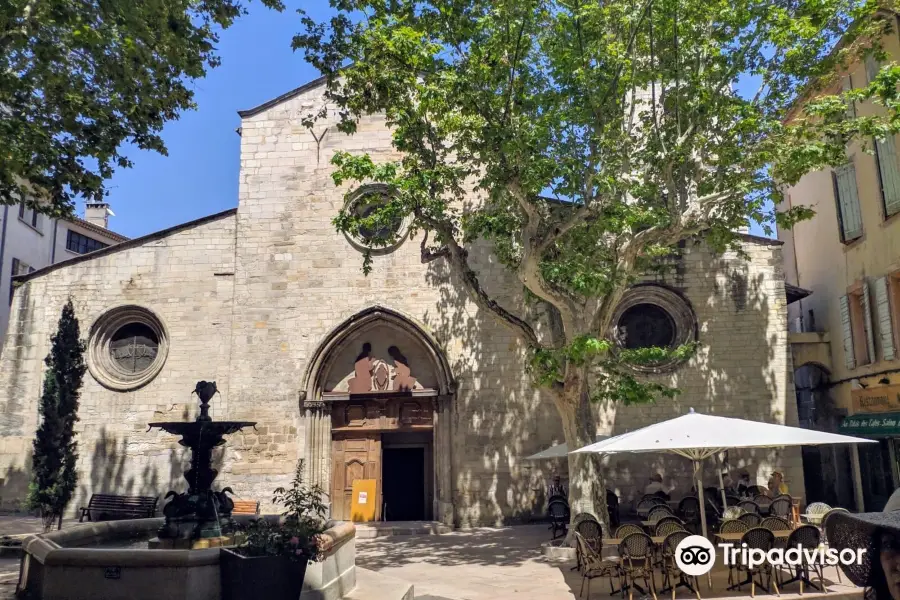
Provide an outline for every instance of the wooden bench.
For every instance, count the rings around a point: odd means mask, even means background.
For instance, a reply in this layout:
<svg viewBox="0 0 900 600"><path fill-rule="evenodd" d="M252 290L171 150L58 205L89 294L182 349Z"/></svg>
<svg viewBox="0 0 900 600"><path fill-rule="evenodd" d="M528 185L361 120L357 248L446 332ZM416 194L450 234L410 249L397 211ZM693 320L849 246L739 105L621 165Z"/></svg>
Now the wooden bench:
<svg viewBox="0 0 900 600"><path fill-rule="evenodd" d="M232 515L259 515L259 510L260 502L251 500L233 500L234 506L232 510Z"/></svg>
<svg viewBox="0 0 900 600"><path fill-rule="evenodd" d="M89 521L96 521L134 518L150 518L155 516L158 498L146 496L125 496L109 494L92 494L87 507L81 507L80 523L87 516Z"/></svg>

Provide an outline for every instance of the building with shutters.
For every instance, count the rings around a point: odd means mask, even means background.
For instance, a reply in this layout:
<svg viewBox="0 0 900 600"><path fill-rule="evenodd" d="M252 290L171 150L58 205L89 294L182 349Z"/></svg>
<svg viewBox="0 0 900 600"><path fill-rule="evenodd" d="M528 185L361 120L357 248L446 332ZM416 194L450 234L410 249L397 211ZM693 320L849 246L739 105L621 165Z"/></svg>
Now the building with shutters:
<svg viewBox="0 0 900 600"><path fill-rule="evenodd" d="M112 214L107 203L91 203L86 207L83 219L75 216L68 219L54 219L38 213L22 204L0 207L0 351L6 331L13 295L12 277L26 274L50 265L122 242L129 239L108 229L108 217Z"/></svg>
<svg viewBox="0 0 900 600"><path fill-rule="evenodd" d="M816 216L778 235L784 243L786 282L813 291L810 295L788 306L800 421L808 426L873 437L881 442L847 450L832 448L805 451L809 498L880 511L892 491L900 486L896 442L900 437L900 243L900 161L898 157L898 135L871 141L867 150L855 142L847 148L847 163L837 168L810 173L786 191L786 206L806 206L815 210ZM867 85L881 67L870 57L843 72L831 93ZM900 42L895 13L880 13L893 22L893 30L883 41L885 50L894 61L900 59ZM871 103L848 105L849 112L863 117L881 109ZM820 499L809 473L822 473ZM846 475L852 473L856 484Z"/></svg>

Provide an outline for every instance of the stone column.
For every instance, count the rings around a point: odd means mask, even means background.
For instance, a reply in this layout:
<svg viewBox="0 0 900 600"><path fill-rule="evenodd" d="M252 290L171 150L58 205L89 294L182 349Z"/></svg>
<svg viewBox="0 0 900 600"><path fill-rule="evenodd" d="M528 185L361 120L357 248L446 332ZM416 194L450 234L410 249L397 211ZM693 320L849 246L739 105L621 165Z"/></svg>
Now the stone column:
<svg viewBox="0 0 900 600"><path fill-rule="evenodd" d="M434 519L452 527L454 523L453 488L452 469L452 430L451 426L452 404L453 394L438 396L435 400L434 427L434 458L437 486L437 491L434 506Z"/></svg>
<svg viewBox="0 0 900 600"><path fill-rule="evenodd" d="M325 491L330 517L331 491L330 463L331 459L331 417L329 408L322 400L314 400L310 401L302 401L301 408L305 433L305 443L304 454L307 467L306 477L310 484L317 484Z"/></svg>

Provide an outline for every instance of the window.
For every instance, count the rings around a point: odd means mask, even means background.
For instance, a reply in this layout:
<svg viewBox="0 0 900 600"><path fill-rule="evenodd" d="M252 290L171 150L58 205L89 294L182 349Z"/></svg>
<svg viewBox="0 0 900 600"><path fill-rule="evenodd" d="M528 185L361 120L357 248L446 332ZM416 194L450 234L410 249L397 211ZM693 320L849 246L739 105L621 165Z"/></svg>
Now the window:
<svg viewBox="0 0 900 600"><path fill-rule="evenodd" d="M863 230L859 201L855 168L852 162L840 167L835 168L832 174L835 199L836 200L841 239L843 243L848 243L862 236Z"/></svg>
<svg viewBox="0 0 900 600"><path fill-rule="evenodd" d="M840 307L845 358L845 364L849 370L875 361L874 337L871 304L867 281L863 281L840 299Z"/></svg>
<svg viewBox="0 0 900 600"><path fill-rule="evenodd" d="M41 214L31 208L26 207L25 201L19 204L19 219L41 233Z"/></svg>
<svg viewBox="0 0 900 600"><path fill-rule="evenodd" d="M871 55L868 55L865 60L865 64L867 79L869 83L873 82L879 72L881 67L878 61Z"/></svg>
<svg viewBox="0 0 900 600"><path fill-rule="evenodd" d="M149 369L157 355L159 344L159 337L150 327L143 323L137 322L128 324L118 329L112 336L109 348L112 360L122 371L130 375L139 374Z"/></svg>
<svg viewBox="0 0 900 600"><path fill-rule="evenodd" d="M26 263L13 257L11 268L11 278L16 276L30 273L35 271L35 269ZM14 283L11 279L9 294L9 302L12 302L14 290Z"/></svg>
<svg viewBox="0 0 900 600"><path fill-rule="evenodd" d="M67 236L66 247L69 251L80 254L84 254L108 247L108 245L99 241L74 231L68 229Z"/></svg>
<svg viewBox="0 0 900 600"><path fill-rule="evenodd" d="M91 328L88 344L88 367L93 377L101 384L110 389L122 391L136 389L151 381L161 370L167 357L168 335L162 322L149 308L133 305L127 305L112 309L100 316Z"/></svg>
<svg viewBox="0 0 900 600"><path fill-rule="evenodd" d="M884 214L885 219L900 212L900 166L897 156L894 135L888 135L883 141L875 139L875 154L881 185Z"/></svg>
<svg viewBox="0 0 900 600"><path fill-rule="evenodd" d="M392 192L388 186L381 184L373 184L363 186L353 193L348 202L346 210L354 213L356 217L362 219L356 231L348 233L348 237L356 246L382 252L392 250L402 242L409 228L409 218L394 211L382 211L390 202Z"/></svg>
<svg viewBox="0 0 900 600"><path fill-rule="evenodd" d="M618 322L619 333L622 346L628 349L633 349L653 347L669 348L673 345L675 338L675 324L673 318L662 308L654 304L637 304L624 311Z"/></svg>

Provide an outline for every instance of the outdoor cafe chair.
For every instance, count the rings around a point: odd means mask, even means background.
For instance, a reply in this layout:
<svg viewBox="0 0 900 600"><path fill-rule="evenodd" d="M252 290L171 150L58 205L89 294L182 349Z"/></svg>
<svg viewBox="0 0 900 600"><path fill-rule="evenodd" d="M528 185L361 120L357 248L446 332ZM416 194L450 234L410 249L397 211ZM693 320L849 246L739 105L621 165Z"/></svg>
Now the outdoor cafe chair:
<svg viewBox="0 0 900 600"><path fill-rule="evenodd" d="M756 513L752 513L748 512L743 514L738 517L739 520L747 524L751 528L760 526L762 521L762 517Z"/></svg>
<svg viewBox="0 0 900 600"><path fill-rule="evenodd" d="M726 495L726 503L727 507L731 507L736 506L741 502L741 498L735 495L728 494L730 495Z"/></svg>
<svg viewBox="0 0 900 600"><path fill-rule="evenodd" d="M741 507L737 506L730 506L725 509L723 516L724 519L736 519L746 512Z"/></svg>
<svg viewBox="0 0 900 600"><path fill-rule="evenodd" d="M610 596L616 593L612 582L615 577L619 582L620 588L624 587L622 583L622 571L619 560L603 559L599 551L592 547L582 535L576 530L575 534L576 548L576 555L580 557L579 562L582 579L582 584L579 596L583 594L586 580L587 581L588 599L590 598L590 583L593 578L600 577L608 577L610 586Z"/></svg>
<svg viewBox="0 0 900 600"><path fill-rule="evenodd" d="M744 500L738 505L746 512L751 513L760 514L760 509L759 505L755 502L750 500Z"/></svg>
<svg viewBox="0 0 900 600"><path fill-rule="evenodd" d="M565 495L559 494L554 494L548 498L548 505L553 502L563 502L568 505L568 500Z"/></svg>
<svg viewBox="0 0 900 600"><path fill-rule="evenodd" d="M575 527L575 531L581 535L590 545L599 551L602 547L602 526L593 515L586 513L580 513L574 518Z"/></svg>
<svg viewBox="0 0 900 600"><path fill-rule="evenodd" d="M657 523L655 529L655 535L658 537L665 537L672 533L679 531L687 531L681 522L674 518L670 519L666 518Z"/></svg>
<svg viewBox="0 0 900 600"><path fill-rule="evenodd" d="M824 580L823 564L817 562L808 562L805 554L801 552L800 563L795 565L786 565L792 575L791 579L782 582L782 590L784 585L798 581L800 582L800 592L802 596L805 582L811 587L817 588L810 578L810 569L819 577L819 581L822 591L827 592ZM821 539L820 531L812 525L801 525L790 534L786 547L814 550L819 548Z"/></svg>
<svg viewBox="0 0 900 600"><path fill-rule="evenodd" d="M691 590L695 593L698 600L700 600L699 587L696 576L690 576L685 574L677 565L675 558L675 553L678 545L687 537L691 535L688 531L677 531L666 536L662 546L662 560L661 564L662 568L663 580L661 592L671 590L673 600L674 600L677 587L685 587Z"/></svg>
<svg viewBox="0 0 900 600"><path fill-rule="evenodd" d="M792 514L792 500L788 497L780 496L772 501L769 507L769 515L779 517L786 519L790 519Z"/></svg>
<svg viewBox="0 0 900 600"><path fill-rule="evenodd" d="M642 533L644 532L641 526L637 524L633 523L627 523L618 527L615 533L615 537L619 539L623 539L629 535L633 533Z"/></svg>
<svg viewBox="0 0 900 600"><path fill-rule="evenodd" d="M750 526L746 523L737 519L726 519L719 525L719 533L743 533L749 530Z"/></svg>
<svg viewBox="0 0 900 600"><path fill-rule="evenodd" d="M548 515L551 523L550 528L552 531L552 539L556 539L558 530L564 535L567 533L567 529L570 517L570 510L568 504L559 500L554 500L549 503L548 508Z"/></svg>
<svg viewBox="0 0 900 600"><path fill-rule="evenodd" d="M657 600L653 564L653 543L651 537L643 533L632 533L621 541L618 548L620 558L624 584L628 591L628 600L633 600L633 591L636 586L643 596L647 592L637 585L637 580L641 578L650 589L653 600Z"/></svg>
<svg viewBox="0 0 900 600"><path fill-rule="evenodd" d="M769 516L762 520L760 527L774 531L791 530L792 526L790 522L782 517L774 516Z"/></svg>
<svg viewBox="0 0 900 600"><path fill-rule="evenodd" d="M813 502L807 506L805 512L807 520L812 524L817 526L821 525L824 516L832 510L831 506L823 502Z"/></svg>
<svg viewBox="0 0 900 600"><path fill-rule="evenodd" d="M768 585L774 585L775 593L780 595L777 585L777 581L773 580L773 573L771 565L766 561L752 567L741 559L749 556L749 552L745 553L741 552L738 556L738 563L729 567L729 589L741 589L744 584L749 583L751 587L751 598L755 597L755 589L758 585L768 592ZM775 546L775 536L770 530L759 527L754 527L746 532L742 537L740 546L742 547L746 544L747 550L758 549L766 553ZM742 573L746 573L747 580L741 579Z"/></svg>
<svg viewBox="0 0 900 600"><path fill-rule="evenodd" d="M822 518L820 527L822 532L823 540L826 549L829 545L829 541L825 532L827 531L825 526L829 517L834 514L840 512L850 512L846 508L838 507L834 507L825 514ZM842 583L841 574L841 568L839 567L834 570L836 570L839 584Z"/></svg>
<svg viewBox="0 0 900 600"><path fill-rule="evenodd" d="M767 496L768 495L762 494L757 494L752 500L758 504L766 504L770 503L772 499Z"/></svg>
<svg viewBox="0 0 900 600"><path fill-rule="evenodd" d="M639 515L643 509L648 512L655 507L659 506L668 505L662 499L654 496L644 496L638 503L635 508L636 511Z"/></svg>
<svg viewBox="0 0 900 600"><path fill-rule="evenodd" d="M673 516L672 510L667 506L657 506L652 508L648 514L646 520L652 523L655 523L661 519L667 516Z"/></svg>

